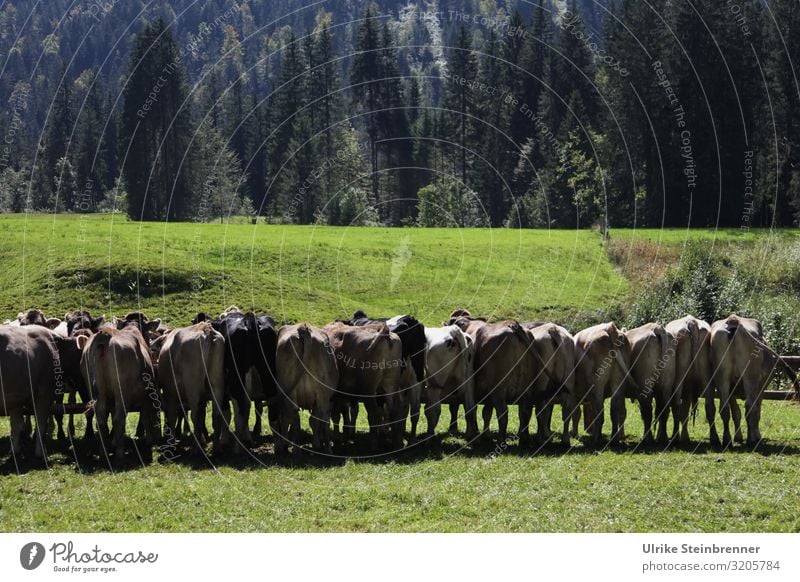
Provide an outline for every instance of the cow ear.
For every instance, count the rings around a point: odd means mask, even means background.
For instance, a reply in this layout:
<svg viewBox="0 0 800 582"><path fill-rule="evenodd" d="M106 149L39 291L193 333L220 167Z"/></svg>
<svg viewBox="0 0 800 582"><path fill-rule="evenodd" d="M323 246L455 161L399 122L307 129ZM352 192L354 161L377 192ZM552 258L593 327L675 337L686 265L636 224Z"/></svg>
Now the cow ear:
<svg viewBox="0 0 800 582"><path fill-rule="evenodd" d="M89 337L85 335L77 335L79 336L75 337L75 342L77 346L80 351L83 351L85 347L89 340Z"/></svg>
<svg viewBox="0 0 800 582"><path fill-rule="evenodd" d="M159 318L154 320L148 321L144 326L146 331L151 332L156 332L161 322Z"/></svg>
<svg viewBox="0 0 800 582"><path fill-rule="evenodd" d="M61 320L57 318L48 318L45 323L46 323L46 327L52 330L56 328L61 324Z"/></svg>

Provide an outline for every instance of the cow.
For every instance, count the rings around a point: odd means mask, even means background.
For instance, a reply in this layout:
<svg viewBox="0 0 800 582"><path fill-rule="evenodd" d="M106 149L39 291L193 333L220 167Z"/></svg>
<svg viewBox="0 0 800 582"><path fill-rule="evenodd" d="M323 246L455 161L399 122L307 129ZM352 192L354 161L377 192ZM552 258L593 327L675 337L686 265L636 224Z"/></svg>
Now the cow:
<svg viewBox="0 0 800 582"><path fill-rule="evenodd" d="M474 354L472 337L464 333L458 326L452 325L439 328L425 328L426 341L425 364L427 383L425 390L425 412L428 436L432 438L438 423L442 402L457 406L463 404L466 412L467 426L467 439L474 439L478 433L474 380L472 367ZM455 420L451 412L451 431Z"/></svg>
<svg viewBox="0 0 800 582"><path fill-rule="evenodd" d="M410 406L410 413L411 429L409 435L411 439L415 439L420 411L420 398L421 388L425 378L425 365L426 341L425 326L415 318L409 315L401 315L390 318L369 318L364 311L358 309L350 320L338 320L342 323L353 326L359 326L386 323L390 331L397 334L401 341L403 362L409 362L415 377L416 382L411 382L410 377L406 377L402 383L406 386L412 386L406 399Z"/></svg>
<svg viewBox="0 0 800 582"><path fill-rule="evenodd" d="M706 396L706 391L711 389L713 405L713 387L711 383L712 373L710 355L710 325L706 322L689 315L670 322L664 328L673 337L675 352L675 389L680 398L679 416L675 419L680 428L679 441L685 444L689 442L688 423L691 410L695 410L699 399ZM714 413L711 418L712 425Z"/></svg>
<svg viewBox="0 0 800 582"><path fill-rule="evenodd" d="M194 323L209 320L214 328L221 333L225 341L225 397L222 405L227 410L229 401L233 402L236 434L240 444L248 445L252 444L252 435L248 426L251 402L255 404L256 418L253 432L260 435L262 428L263 403L278 403L279 397L276 380L277 325L272 317L264 315L257 316L250 312L245 313L233 305L222 313L220 319L210 320L206 314L200 313L192 320ZM269 408L270 423L276 424L278 409Z"/></svg>
<svg viewBox="0 0 800 582"><path fill-rule="evenodd" d="M321 330L307 323L282 326L278 334L276 353L280 364L277 369L277 382L282 396L275 416L269 415L274 438L276 455L287 451L291 440L295 454L299 454L300 420L298 411L302 408L311 411L310 422L315 450L331 453L330 429L332 402L339 379L336 359L326 334Z"/></svg>
<svg viewBox="0 0 800 582"><path fill-rule="evenodd" d="M224 396L224 368L225 348L224 339L220 333L214 330L210 322L202 322L191 326L172 330L159 341L158 370L159 385L163 388L165 420L165 433L168 438L178 436L178 423L184 416L183 411L188 410L191 416L195 441L198 449L202 450L208 434L205 425L206 404L211 399L214 403L214 413L218 415ZM221 423L224 438L230 434L225 430L228 418ZM220 440L221 445L228 444Z"/></svg>
<svg viewBox="0 0 800 582"><path fill-rule="evenodd" d="M537 419L537 435L541 444L549 441L551 437L550 427L553 405L556 401L561 405L563 425L562 444L568 447L570 443L570 423L575 407L575 340L565 328L553 323L538 321L525 324L524 327L531 336L534 346L544 367L534 380L533 393ZM527 431L520 427L520 438L527 437Z"/></svg>
<svg viewBox="0 0 800 582"><path fill-rule="evenodd" d="M11 454L16 458L23 454L22 440L27 431L24 417L27 411L32 410L36 423L35 446L34 456L46 459L46 426L51 407L69 383L80 383L80 359L85 338L62 338L46 328L38 325L24 326L0 326L0 384L2 391L0 402L0 414L9 416L11 428Z"/></svg>
<svg viewBox="0 0 800 582"><path fill-rule="evenodd" d="M101 328L108 324L103 316L94 317L86 310L76 310L66 313L62 321L62 326L66 326L66 336L72 338L84 336L88 339ZM68 398L68 404L76 404L76 391L81 395L82 402L87 403L91 400L85 385L81 379L75 390L69 391ZM94 411L90 407L86 412L86 419L85 440L92 440L94 433L92 424L94 416ZM74 414L69 414L67 434L73 437L75 433L74 424ZM63 432L62 421L57 413L56 417L59 428L59 438L62 438Z"/></svg>
<svg viewBox="0 0 800 582"><path fill-rule="evenodd" d="M625 396L626 385L631 382L629 365L630 359L630 347L627 339L614 323L610 322L596 325L580 331L574 336L576 352L576 363L575 394L576 412L573 416L573 424L572 435L576 437L580 415L577 406L584 403L584 426L586 431L591 433L591 439L596 445L601 441L604 416L604 398L611 398L612 442L616 442L624 436Z"/></svg>
<svg viewBox="0 0 800 582"><path fill-rule="evenodd" d="M247 387L248 393L254 404L256 416L253 431L254 435L259 436L262 431L262 418L264 401L268 406L268 415L272 423L276 422L277 406L274 412L272 403L277 401L279 395L278 392L276 376L277 370L276 355L277 351L278 327L272 317L265 315L257 315L255 319L255 337L252 343L253 358L251 372L251 376L256 380Z"/></svg>
<svg viewBox="0 0 800 582"><path fill-rule="evenodd" d="M16 319L19 326L28 326L33 325L43 327L52 330L54 334L64 338L68 337L66 323L57 318L49 318L45 316L43 312L37 309L31 309L27 311L19 313ZM88 401L86 393L80 389L84 386L81 381L76 384L65 384L59 395L62 402L65 394L69 394L68 400L71 404L76 402L75 392L80 390L84 402ZM57 438L61 441L65 441L67 437L64 430L63 421L64 416L62 412L55 412L55 417L57 429ZM74 419L71 413L69 417L68 430L71 438L74 434ZM91 427L87 425L87 430L91 431Z"/></svg>
<svg viewBox="0 0 800 582"><path fill-rule="evenodd" d="M644 430L642 442L650 445L653 441L653 401L655 401L655 420L658 425L656 442L663 445L667 440L667 427L670 410L676 421L680 417L681 397L676 381L676 342L673 336L659 323L648 323L644 325L624 332L631 350L631 357L629 366L633 380L638 389L627 396L636 398L639 404ZM678 423L676 422L673 436L678 432Z"/></svg>
<svg viewBox="0 0 800 582"><path fill-rule="evenodd" d="M484 433L488 430L493 410L497 413L500 441L505 442L507 437L508 411L508 404L519 404L519 427L529 427L533 395L532 385L537 374L543 370L548 373L538 356L530 336L518 321L509 320L497 323L486 323L477 329L475 336L475 355L474 360L476 401L485 405L482 412Z"/></svg>
<svg viewBox="0 0 800 582"><path fill-rule="evenodd" d="M81 370L85 384L95 402L94 410L103 444L108 440L108 416L113 410L113 424L112 445L118 462L124 458L125 423L128 409L139 407L141 420L144 426L144 453L148 458L152 452L152 443L160 438L160 420L156 403L158 392L152 363L148 347L138 325L125 325L122 330L109 326L103 327L88 340L81 359Z"/></svg>
<svg viewBox="0 0 800 582"><path fill-rule="evenodd" d="M367 410L372 449L376 450L379 445L379 435L387 423L390 427L390 434L393 446L401 448L408 406L401 383L403 369L402 346L399 336L391 331L385 323L356 327L337 322L324 327L323 331L328 337L336 360L338 371L338 386L333 416L335 436L339 440L339 417L344 410L346 423L347 412L355 409L354 402L363 401ZM351 426L355 427L355 418L350 418Z"/></svg>
<svg viewBox="0 0 800 582"><path fill-rule="evenodd" d="M742 317L732 314L728 318L716 321L710 327L710 350L712 369L712 382L719 392L720 410L723 426L723 446L728 447L732 443L728 420L733 412L737 440L742 440L739 425L740 414L736 398L743 398L745 402L745 417L747 425L747 446L754 447L762 440L759 427L763 392L777 364L783 365L790 377L799 396L800 385L794 371L765 342L761 323L754 319ZM720 442L714 423L714 396L711 390L706 391L706 412L710 427L710 439L713 445L719 446Z"/></svg>

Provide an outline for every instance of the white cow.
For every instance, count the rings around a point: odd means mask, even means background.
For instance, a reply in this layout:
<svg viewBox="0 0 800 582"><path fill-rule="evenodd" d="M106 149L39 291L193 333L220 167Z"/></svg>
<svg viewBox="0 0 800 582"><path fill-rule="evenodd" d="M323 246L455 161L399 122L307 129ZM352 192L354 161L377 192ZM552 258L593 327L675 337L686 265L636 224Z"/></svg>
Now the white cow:
<svg viewBox="0 0 800 582"><path fill-rule="evenodd" d="M471 439L477 436L478 430L475 401L473 370L473 339L455 325L438 328L425 327L426 343L425 363L427 384L425 398L425 411L428 427L428 437L433 435L440 416L442 402L450 403L451 407L451 429L455 419L452 415L453 409L457 410L459 403L464 405L467 422L467 437Z"/></svg>

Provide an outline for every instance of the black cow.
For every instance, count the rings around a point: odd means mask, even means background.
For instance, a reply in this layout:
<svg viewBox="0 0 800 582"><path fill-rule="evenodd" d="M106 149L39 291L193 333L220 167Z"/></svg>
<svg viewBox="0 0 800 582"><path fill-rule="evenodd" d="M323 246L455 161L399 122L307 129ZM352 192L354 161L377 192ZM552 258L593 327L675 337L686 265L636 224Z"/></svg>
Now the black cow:
<svg viewBox="0 0 800 582"><path fill-rule="evenodd" d="M343 323L353 326L362 326L379 323L386 323L390 331L397 334L401 341L403 362L410 360L417 382L423 382L425 371L425 357L426 341L424 325L413 317L409 315L403 315L390 318L369 318L363 310L357 310L349 320L339 320ZM410 434L415 435L419 417L419 406L412 403L410 413L412 429ZM355 430L355 423L358 411L357 403L350 403L350 425L347 429L350 434Z"/></svg>
<svg viewBox="0 0 800 582"><path fill-rule="evenodd" d="M210 321L215 330L222 334L226 342L225 359L225 401L222 405L224 410L228 410L228 402L232 401L234 406L236 433L240 441L249 445L253 441L247 425L252 401L255 405L257 416L253 431L256 435L262 432L261 416L264 402L269 406L268 412L271 424L279 411L277 406L272 406L278 395L277 385L275 379L277 340L277 331L274 319L268 316L256 316L251 312L228 311L219 319L210 319L205 313L199 313L192 321L196 323L203 321ZM246 377L250 369L254 367L261 385L260 391L256 386L248 392ZM215 430L215 438L220 432Z"/></svg>

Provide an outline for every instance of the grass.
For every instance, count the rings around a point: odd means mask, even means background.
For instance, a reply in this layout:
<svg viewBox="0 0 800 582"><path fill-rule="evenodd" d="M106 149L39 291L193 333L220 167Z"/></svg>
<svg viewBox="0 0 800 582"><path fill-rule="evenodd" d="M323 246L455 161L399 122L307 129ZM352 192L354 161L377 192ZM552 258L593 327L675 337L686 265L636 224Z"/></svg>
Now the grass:
<svg viewBox="0 0 800 582"><path fill-rule="evenodd" d="M624 299L627 283L609 264L597 236L587 231L534 231L306 227L269 225L171 224L139 224L105 216L86 217L33 215L0 217L0 235L5 243L0 253L0 312L10 319L24 307L35 306L55 315L83 306L94 312L120 315L136 307L173 325L185 325L198 310L217 313L231 304L273 314L280 321L307 320L320 325L362 309L375 316L411 313L425 323L438 325L454 308L464 308L498 319L511 317L527 320L540 317L563 320L576 313L616 306Z"/></svg>
<svg viewBox="0 0 800 582"><path fill-rule="evenodd" d="M761 427L769 439L755 454L740 447L721 453L707 447L707 425L699 420L690 433L698 442L687 450L638 449L636 442L642 426L635 406L628 405L627 439L619 448L595 450L575 441L569 450L553 444L539 451L521 451L515 441L468 446L464 438L444 436L440 447L418 446L389 457L368 458L364 442L350 449L358 458L321 459L309 454L299 461L275 460L269 438L262 441L250 457L194 458L183 448L174 462L141 466L133 457L125 470L113 472L100 457L78 444L77 462L72 452L53 453L51 468L27 467L21 473L8 461L0 485L0 529L11 531L221 531L333 531L624 532L661 531L800 531L798 408L793 404L766 402ZM516 413L512 412L511 428L516 427Z"/></svg>
<svg viewBox="0 0 800 582"><path fill-rule="evenodd" d="M49 468L34 464L17 467L8 456L8 421L0 417L0 531L747 531L800 531L800 406L767 401L760 426L767 441L754 453L739 447L722 453L708 448L707 427L700 413L691 433L696 444L688 450L638 449L636 442L643 429L635 406L628 404L627 439L620 448L595 450L576 440L569 450L553 445L538 451L521 451L516 442L469 445L463 438L444 435L440 446L419 446L388 457L369 457L364 441L332 461L309 455L298 461L275 459L270 438L261 439L251 455L218 459L193 457L183 448L175 461L142 465L132 456L124 470L111 470L96 447L77 442L74 450L53 449ZM644 244L639 268L609 259L596 233L567 231L442 230L289 227L257 225L136 224L106 217L33 216L0 217L0 308L6 318L31 305L57 315L80 305L108 315L139 308L174 325L186 324L196 310L217 312L231 303L273 313L279 320L307 320L321 324L361 308L374 315L412 312L429 324L437 324L456 306L491 317L544 318L586 323L625 307L653 248ZM646 239L676 255L687 236L686 230L614 232L612 240ZM739 245L737 232L692 231L687 237ZM750 230L742 242L761 242L764 234ZM510 430L517 428L516 410L512 408ZM135 429L135 416L129 416L129 434Z"/></svg>

